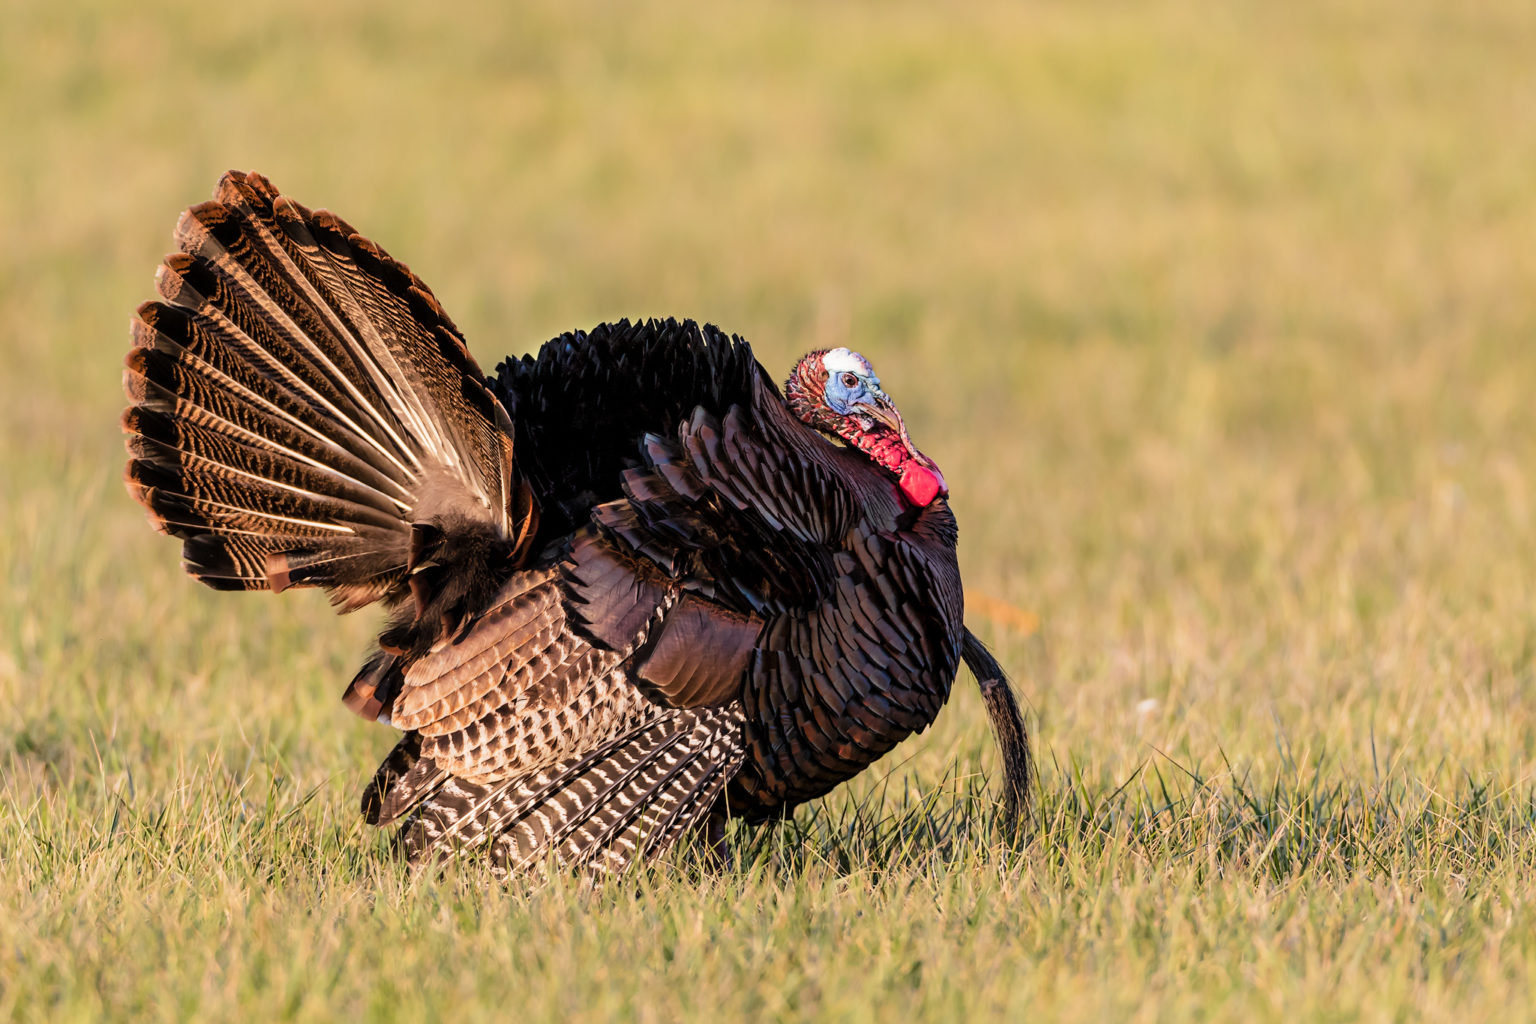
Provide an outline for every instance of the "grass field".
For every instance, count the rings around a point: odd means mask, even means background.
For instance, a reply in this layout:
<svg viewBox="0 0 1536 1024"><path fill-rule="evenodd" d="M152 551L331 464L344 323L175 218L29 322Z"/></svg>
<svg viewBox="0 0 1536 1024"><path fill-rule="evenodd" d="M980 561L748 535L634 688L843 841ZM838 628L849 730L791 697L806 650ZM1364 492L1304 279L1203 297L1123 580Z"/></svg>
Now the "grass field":
<svg viewBox="0 0 1536 1024"><path fill-rule="evenodd" d="M1536 1020L1536 1013L1536 123L1536 4L1396 0L983 3L514 5L60 3L18 0L0 31L0 781L0 1018L71 1020L753 1020ZM969 677L935 727L783 829L747 838L732 870L707 875L682 856L633 885L499 888L475 870L409 878L356 817L356 792L392 738L348 714L337 700L377 620L332 619L321 595L216 596L181 575L175 544L153 535L120 486L120 358L176 216L230 167L260 169L303 202L333 207L430 281L487 367L558 332L626 315L690 315L744 334L775 373L808 348L847 343L868 355L954 489L968 589L1039 615L1036 632L972 613L1028 700L1041 773L1035 818L1012 845L994 817L996 757Z"/></svg>

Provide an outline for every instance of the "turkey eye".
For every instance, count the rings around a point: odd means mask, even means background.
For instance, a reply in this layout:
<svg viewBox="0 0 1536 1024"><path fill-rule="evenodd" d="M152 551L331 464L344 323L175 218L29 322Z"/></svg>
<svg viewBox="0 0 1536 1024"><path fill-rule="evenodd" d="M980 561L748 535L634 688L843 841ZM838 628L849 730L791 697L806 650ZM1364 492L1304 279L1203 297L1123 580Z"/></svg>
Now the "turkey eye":
<svg viewBox="0 0 1536 1024"><path fill-rule="evenodd" d="M858 383L858 378L853 372L845 372L842 376L842 382L845 387L850 388L856 387Z"/></svg>

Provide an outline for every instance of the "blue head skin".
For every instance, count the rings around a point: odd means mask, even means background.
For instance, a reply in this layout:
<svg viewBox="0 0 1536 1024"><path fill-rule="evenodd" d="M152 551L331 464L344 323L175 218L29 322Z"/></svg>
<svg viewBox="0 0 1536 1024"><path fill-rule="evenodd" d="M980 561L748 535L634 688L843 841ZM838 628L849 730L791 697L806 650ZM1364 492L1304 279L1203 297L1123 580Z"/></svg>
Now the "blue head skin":
<svg viewBox="0 0 1536 1024"><path fill-rule="evenodd" d="M838 416L854 417L865 431L872 429L876 421L898 430L899 418L890 399L883 390L879 379L868 362L862 356L845 348L828 351L823 357L823 366L827 373L823 399L829 409Z"/></svg>

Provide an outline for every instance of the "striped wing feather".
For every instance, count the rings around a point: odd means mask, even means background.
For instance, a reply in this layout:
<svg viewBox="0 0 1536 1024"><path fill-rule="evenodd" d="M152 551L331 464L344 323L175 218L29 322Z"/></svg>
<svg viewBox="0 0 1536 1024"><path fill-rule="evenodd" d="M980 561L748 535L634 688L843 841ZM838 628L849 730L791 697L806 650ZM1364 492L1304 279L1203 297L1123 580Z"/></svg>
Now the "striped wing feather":
<svg viewBox="0 0 1536 1024"><path fill-rule="evenodd" d="M688 712L656 705L629 681L626 663L634 645L614 651L595 646L568 629L558 574L553 568L517 573L462 639L445 643L409 667L391 710L392 722L409 733L382 766L362 799L365 818L381 826L406 815L399 840L408 856L419 858L491 846L493 862L510 872L545 857L612 870L669 845L708 810L740 765L742 738L739 705Z"/></svg>

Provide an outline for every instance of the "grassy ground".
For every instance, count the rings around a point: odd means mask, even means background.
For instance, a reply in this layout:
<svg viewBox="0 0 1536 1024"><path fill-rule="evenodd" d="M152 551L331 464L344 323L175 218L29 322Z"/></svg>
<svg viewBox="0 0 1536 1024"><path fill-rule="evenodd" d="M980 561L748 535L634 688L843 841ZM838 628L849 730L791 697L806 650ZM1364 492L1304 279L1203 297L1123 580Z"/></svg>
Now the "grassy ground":
<svg viewBox="0 0 1536 1024"><path fill-rule="evenodd" d="M0 28L0 709L0 1015L23 1019L458 1019L842 1019L1531 1020L1536 968L1536 329L1536 8L1524 0L976 4L957 11L924 4L466 5L105 3L20 0ZM337 702L374 621L331 618L317 595L215 596L180 576L174 544L152 535L119 486L119 359L175 217L230 166L259 168L304 201L337 209L431 281L486 365L563 330L623 315L688 314L745 334L778 371L808 347L848 342L868 354L954 489L969 588L1039 614L1036 633L972 616L1019 677L1043 762L1038 814L1015 846L996 826L984 779L997 765L969 679L939 723L860 781L744 848L736 870L704 876L683 857L635 885L501 890L470 869L443 879L405 878L354 816L359 783L391 741Z"/></svg>

